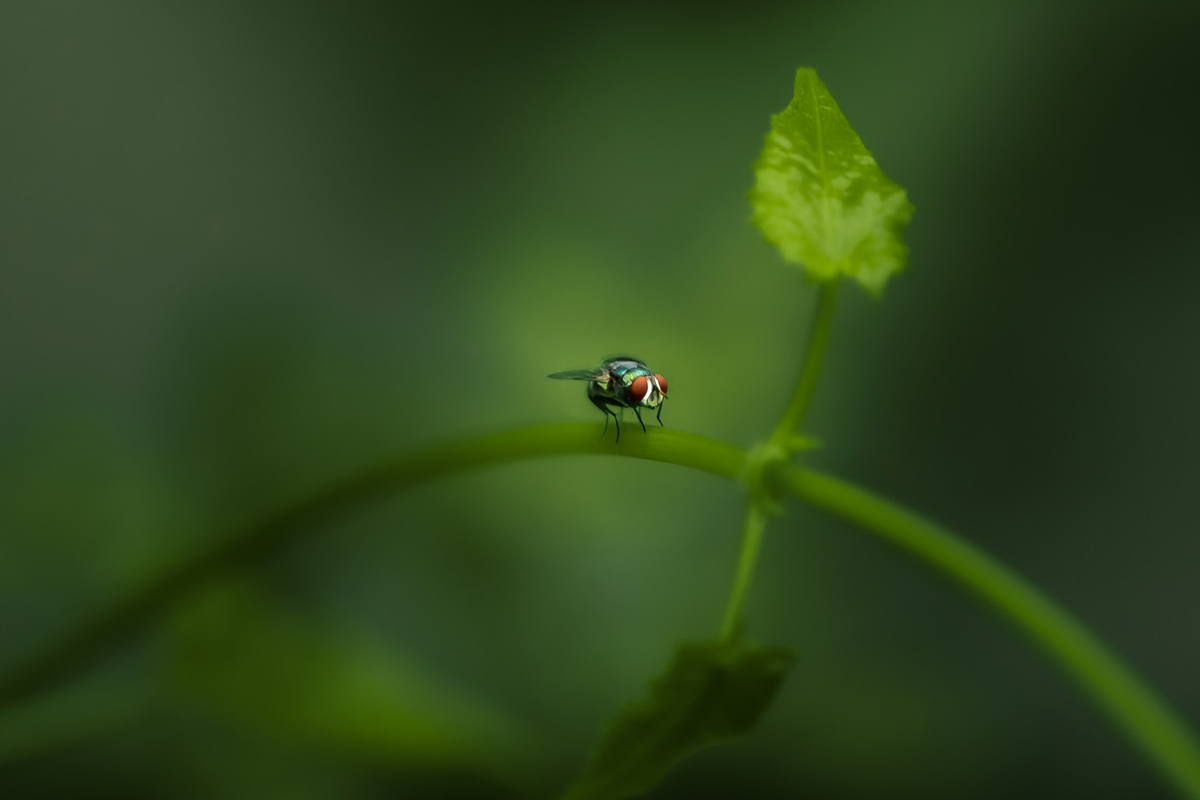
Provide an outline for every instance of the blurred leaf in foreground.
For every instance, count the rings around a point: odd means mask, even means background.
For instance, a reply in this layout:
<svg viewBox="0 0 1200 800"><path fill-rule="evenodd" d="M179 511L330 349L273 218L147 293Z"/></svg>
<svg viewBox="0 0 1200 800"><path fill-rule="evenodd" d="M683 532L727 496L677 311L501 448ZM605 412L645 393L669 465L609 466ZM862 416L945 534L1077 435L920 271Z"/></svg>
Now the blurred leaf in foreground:
<svg viewBox="0 0 1200 800"><path fill-rule="evenodd" d="M795 659L787 648L707 642L680 642L667 672L652 683L649 698L629 705L610 721L581 778L569 787L560 800L597 800L630 797L650 790L675 762L699 748L743 734L753 726L769 704Z"/></svg>
<svg viewBox="0 0 1200 800"><path fill-rule="evenodd" d="M172 626L176 675L179 689L226 717L269 732L286 741L362 759L424 769L464 768L512 785L528 779L521 770L530 765L539 748L529 728L484 701L421 668L381 643L302 620L245 582L234 581L214 587L181 609Z"/></svg>
<svg viewBox="0 0 1200 800"><path fill-rule="evenodd" d="M888 278L906 265L907 250L900 235L914 211L903 190L885 176L840 111L834 100L813 69L802 68L797 72L793 100L781 113L774 115L759 158L755 165L756 183L750 194L754 221L767 239L778 247L785 260L804 265L810 279L828 282L845 273L874 294L879 294Z"/></svg>

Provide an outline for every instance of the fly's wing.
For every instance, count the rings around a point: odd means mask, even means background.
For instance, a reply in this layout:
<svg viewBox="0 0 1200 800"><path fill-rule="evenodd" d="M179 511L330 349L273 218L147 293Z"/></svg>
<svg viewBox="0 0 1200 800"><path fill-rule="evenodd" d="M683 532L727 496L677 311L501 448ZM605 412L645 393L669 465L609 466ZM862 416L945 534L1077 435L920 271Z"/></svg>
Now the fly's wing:
<svg viewBox="0 0 1200 800"><path fill-rule="evenodd" d="M596 379L601 376L601 371L596 369L587 369L583 370L571 370L553 373L545 376L552 379L575 380L583 380L588 381Z"/></svg>

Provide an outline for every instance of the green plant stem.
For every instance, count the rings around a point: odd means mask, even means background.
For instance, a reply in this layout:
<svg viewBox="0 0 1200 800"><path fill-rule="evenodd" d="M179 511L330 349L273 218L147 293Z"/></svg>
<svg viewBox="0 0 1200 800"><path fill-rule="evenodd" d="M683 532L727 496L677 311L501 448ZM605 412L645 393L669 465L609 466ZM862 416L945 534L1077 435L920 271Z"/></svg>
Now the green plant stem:
<svg viewBox="0 0 1200 800"><path fill-rule="evenodd" d="M791 452L799 429L815 390L830 332L838 283L836 279L821 284L812 328L793 395L779 423L771 434L767 447L754 454L749 475L743 476L747 483L748 499L737 566L732 588L724 613L719 636L722 641L731 643L739 631L742 611L752 580L766 525L766 503L774 501L767 498L761 484L764 461Z"/></svg>
<svg viewBox="0 0 1200 800"><path fill-rule="evenodd" d="M726 606L719 635L721 641L728 644L735 640L739 632L743 606L754 572L766 523L766 513L761 501L752 495L747 498L747 503L737 569L729 599Z"/></svg>
<svg viewBox="0 0 1200 800"><path fill-rule="evenodd" d="M87 619L0 679L0 707L31 700L85 668L203 583L229 569L252 567L268 558L306 531L372 499L451 473L510 460L540 456L589 453L630 456L687 466L736 481L746 466L747 452L716 440L669 429L651 429L648 435L626 435L619 446L597 435L598 424L575 424L522 429L458 442L389 460L242 528L147 583L121 601ZM779 461L766 471L765 478L773 490L799 498L859 525L970 591L1033 639L1187 796L1200 800L1200 746L1182 721L1141 680L1083 626L1036 589L950 531L863 490L826 475Z"/></svg>
<svg viewBox="0 0 1200 800"><path fill-rule="evenodd" d="M798 432L814 393L829 338L838 284L835 279L820 284L816 312L797 384L787 408L770 436L769 442L786 451L790 450L789 444Z"/></svg>
<svg viewBox="0 0 1200 800"><path fill-rule="evenodd" d="M948 530L868 492L831 477L779 463L771 474L779 489L855 523L962 586L1008 620L1033 641L1078 685L1177 787L1185 797L1200 799L1200 744L1182 720L1110 650L1074 618L1045 595L1004 566Z"/></svg>
<svg viewBox="0 0 1200 800"><path fill-rule="evenodd" d="M617 446L612 435L602 438L599 424L578 423L515 430L453 443L401 456L377 464L232 532L150 579L49 642L0 677L0 708L26 701L68 679L125 641L129 635L150 623L204 582L229 570L253 566L268 559L300 535L370 501L447 474L501 462L548 455L589 454L622 455L688 466L732 479L742 472L746 453L731 445L671 429L651 428L647 434L626 434Z"/></svg>

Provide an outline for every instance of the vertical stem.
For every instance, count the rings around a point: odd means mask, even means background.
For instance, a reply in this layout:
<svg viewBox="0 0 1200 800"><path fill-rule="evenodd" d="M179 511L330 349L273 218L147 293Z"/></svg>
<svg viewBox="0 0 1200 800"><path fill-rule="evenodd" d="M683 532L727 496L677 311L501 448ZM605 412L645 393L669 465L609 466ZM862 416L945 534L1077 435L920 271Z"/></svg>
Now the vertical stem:
<svg viewBox="0 0 1200 800"><path fill-rule="evenodd" d="M813 325L797 384L789 405L771 435L770 443L788 450L787 443L798 431L813 395L829 336L838 281L835 279L821 284Z"/></svg>
<svg viewBox="0 0 1200 800"><path fill-rule="evenodd" d="M744 603L756 564L765 526L766 515L762 502L753 496L748 498L738 563L733 586L725 610L719 636L722 643L731 643L737 636Z"/></svg>
<svg viewBox="0 0 1200 800"><path fill-rule="evenodd" d="M798 430L814 393L829 336L838 282L836 278L820 285L816 311L796 387L786 410L772 433L767 446L759 449L763 453L789 453L793 450L792 441ZM744 603L752 580L765 528L768 503L772 502L762 486L762 466L766 462L759 460L759 471L747 480L748 498L738 563L731 593L726 606L719 636L722 642L731 643L738 635Z"/></svg>

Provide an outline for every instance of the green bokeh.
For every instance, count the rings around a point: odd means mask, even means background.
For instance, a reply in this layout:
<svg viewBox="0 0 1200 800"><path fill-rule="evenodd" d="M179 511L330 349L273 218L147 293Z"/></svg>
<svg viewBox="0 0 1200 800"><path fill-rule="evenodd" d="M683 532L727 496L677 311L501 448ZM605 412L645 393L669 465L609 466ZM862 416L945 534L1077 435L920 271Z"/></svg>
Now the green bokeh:
<svg viewBox="0 0 1200 800"><path fill-rule="evenodd" d="M1195 724L1200 724L1197 468L1200 446L1198 150L1200 8L1193 3L992 3L532 6L210 4L187 9L141 3L16 3L0 8L0 663L5 663L199 543L370 460L414 444L548 421L601 420L578 386L542 378L625 350L669 377L665 424L744 445L763 439L786 404L814 295L751 226L745 195L769 116L788 103L796 66L814 65L859 136L921 211L908 231L909 265L880 302L844 291L807 429L826 444L806 458L952 525L1047 589L1126 655ZM500 720L530 739L501 768L449 744L436 753L313 734L310 717L229 708L247 673L211 639L211 669L181 654L211 609L189 605L57 694L0 726L0 797L545 797L569 781L609 715L663 668L675 640L714 634L736 555L742 501L734 485L663 465L584 457L506 466L434 484L311 534L252 580L252 594L313 639L299 653L364 642L362 670L396 664L389 697L454 695L452 718ZM748 610L755 635L796 648L799 662L758 731L681 764L654 797L1168 797L1166 787L1057 673L959 594L841 524L796 507L770 530ZM225 611L251 628L258 605Z"/></svg>

